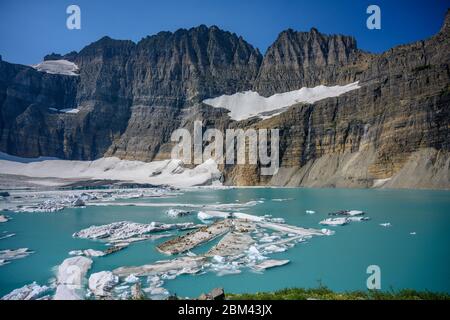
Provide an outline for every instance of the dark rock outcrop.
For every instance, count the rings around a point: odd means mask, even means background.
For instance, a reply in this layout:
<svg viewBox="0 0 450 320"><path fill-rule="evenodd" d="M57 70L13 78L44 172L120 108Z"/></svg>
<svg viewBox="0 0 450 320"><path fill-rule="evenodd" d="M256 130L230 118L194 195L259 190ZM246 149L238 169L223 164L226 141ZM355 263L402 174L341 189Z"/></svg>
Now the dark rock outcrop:
<svg viewBox="0 0 450 320"><path fill-rule="evenodd" d="M357 49L356 40L352 37L340 35L323 35L313 28L308 32L296 32L291 29L282 32L270 47L265 55L253 89L261 94L267 96L277 93L291 91L303 87L313 87L319 85L326 85L347 84L359 80L361 74L373 56Z"/></svg>

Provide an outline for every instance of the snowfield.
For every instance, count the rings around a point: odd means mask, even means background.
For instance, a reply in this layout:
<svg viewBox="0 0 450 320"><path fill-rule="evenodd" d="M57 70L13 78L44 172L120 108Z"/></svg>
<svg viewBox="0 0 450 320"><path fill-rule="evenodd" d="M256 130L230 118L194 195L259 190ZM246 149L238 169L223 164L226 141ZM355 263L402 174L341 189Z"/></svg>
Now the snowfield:
<svg viewBox="0 0 450 320"><path fill-rule="evenodd" d="M184 168L182 160L168 160L149 162L122 160L115 157L102 158L92 161L80 161L62 160L51 158L22 158L0 153L0 173L33 177L38 178L51 178L84 180L93 179L115 180L128 181L139 183L149 183L159 185L170 185L176 187L186 187L215 184L220 184L221 173L218 169L215 161L210 159L192 169Z"/></svg>
<svg viewBox="0 0 450 320"><path fill-rule="evenodd" d="M276 94L266 98L253 91L248 91L236 93L232 95L224 95L214 98L205 100L202 102L216 108L224 108L230 111L229 114L231 118L238 121L250 118L256 116L263 118L269 118L282 112L282 109L293 105L297 103L312 103L326 98L335 97L350 91L355 90L360 88L357 81L344 86L332 86L330 87L322 85L312 88L308 88L304 87L298 90ZM273 112L281 111L277 113Z"/></svg>
<svg viewBox="0 0 450 320"><path fill-rule="evenodd" d="M73 76L78 76L78 70L79 70L78 66L74 63L70 61L66 60L47 60L49 61L44 61L36 65L31 66L39 71L48 73L53 74L57 74Z"/></svg>

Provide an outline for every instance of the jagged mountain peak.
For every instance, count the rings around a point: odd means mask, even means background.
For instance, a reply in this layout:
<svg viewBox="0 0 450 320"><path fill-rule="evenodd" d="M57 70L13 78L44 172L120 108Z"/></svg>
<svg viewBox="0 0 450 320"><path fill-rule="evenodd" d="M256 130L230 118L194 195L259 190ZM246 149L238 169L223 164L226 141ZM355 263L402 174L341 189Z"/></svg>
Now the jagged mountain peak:
<svg viewBox="0 0 450 320"><path fill-rule="evenodd" d="M321 33L315 28L311 28L311 30L306 32L289 29L282 31L275 41L268 49L265 55L254 86L255 90L266 96L279 92L295 90L302 87L312 87L321 84L330 84L347 83L353 80L357 80L357 69L344 76L339 72L339 68L354 62L360 52L357 48L357 44L355 38L351 36L339 35L329 35Z"/></svg>
<svg viewBox="0 0 450 320"><path fill-rule="evenodd" d="M447 33L447 37L450 32L450 8L449 8L446 13L443 24L440 31L442 33Z"/></svg>

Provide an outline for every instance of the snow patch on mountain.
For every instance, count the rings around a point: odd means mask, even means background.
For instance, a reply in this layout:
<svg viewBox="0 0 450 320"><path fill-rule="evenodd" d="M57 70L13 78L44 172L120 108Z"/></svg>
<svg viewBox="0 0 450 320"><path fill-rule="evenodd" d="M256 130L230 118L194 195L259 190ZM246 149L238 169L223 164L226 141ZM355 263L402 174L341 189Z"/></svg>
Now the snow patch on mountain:
<svg viewBox="0 0 450 320"><path fill-rule="evenodd" d="M230 111L229 114L231 118L238 121L257 116L266 119L281 113L273 111L284 111L280 109L284 109L297 103L312 103L326 98L335 97L350 91L360 88L357 81L343 86L326 86L322 85L311 88L304 87L298 90L282 93L275 94L269 97L260 96L259 93L252 91L239 92L232 95L224 95L214 98L204 100L203 103L216 108L224 108Z"/></svg>
<svg viewBox="0 0 450 320"><path fill-rule="evenodd" d="M41 178L75 179L80 180L96 179L130 181L138 183L149 183L159 185L169 185L177 187L185 187L216 184L220 184L221 173L218 169L216 162L210 159L192 169L186 168L181 160L168 160L149 162L122 160L115 157L102 158L92 161L78 161L40 158L34 159L21 158L0 153L0 172L3 174L9 174Z"/></svg>
<svg viewBox="0 0 450 320"><path fill-rule="evenodd" d="M36 65L31 66L39 71L48 73L53 74L57 74L73 76L79 76L78 72L79 70L78 66L74 63L70 61L66 60L47 60L49 61L44 61Z"/></svg>

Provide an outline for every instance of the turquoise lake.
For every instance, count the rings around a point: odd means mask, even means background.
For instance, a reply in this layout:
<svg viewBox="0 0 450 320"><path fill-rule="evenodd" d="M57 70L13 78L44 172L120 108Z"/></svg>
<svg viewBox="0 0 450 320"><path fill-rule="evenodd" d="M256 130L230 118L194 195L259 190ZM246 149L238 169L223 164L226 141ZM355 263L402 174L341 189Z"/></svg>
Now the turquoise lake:
<svg viewBox="0 0 450 320"><path fill-rule="evenodd" d="M329 212L345 209L364 210L371 221L353 222L348 225L328 228L337 232L332 236L314 237L284 252L271 255L273 259L290 259L290 264L270 269L260 274L244 270L241 274L220 276L210 273L198 275L185 275L165 282L164 287L176 295L195 297L216 287L224 287L226 292L252 292L273 290L289 287L317 287L320 283L334 290L366 290L367 270L368 265L378 265L381 269L381 285L383 290L408 288L435 291L450 292L450 191L321 189L277 188L236 188L219 190L207 189L195 189L173 197L138 200L159 203L209 204L245 202L253 200L264 200L259 204L240 211L256 215L271 215L284 218L287 224L304 227L323 228L317 222L328 217ZM171 223L190 221L199 222L195 215L179 218L169 218L165 213L170 207L165 206L157 207L108 206L68 209L55 213L5 213L13 219L0 225L0 232L14 232L16 236L0 240L0 250L28 247L36 253L0 267L0 296L33 281L46 285L54 275L54 267L70 256L67 252L78 249L105 249L105 245L98 241L71 238L73 233L87 227L125 220L144 223L155 221ZM122 266L142 265L169 258L156 250L155 245L168 239L161 239L134 243L124 250L104 257L93 258L94 263L89 273L112 269ZM194 250L197 253L205 252L215 241ZM381 227L380 223L390 222L392 227ZM306 214L305 210L314 210L316 214ZM284 201L273 201L273 199L288 199Z"/></svg>

